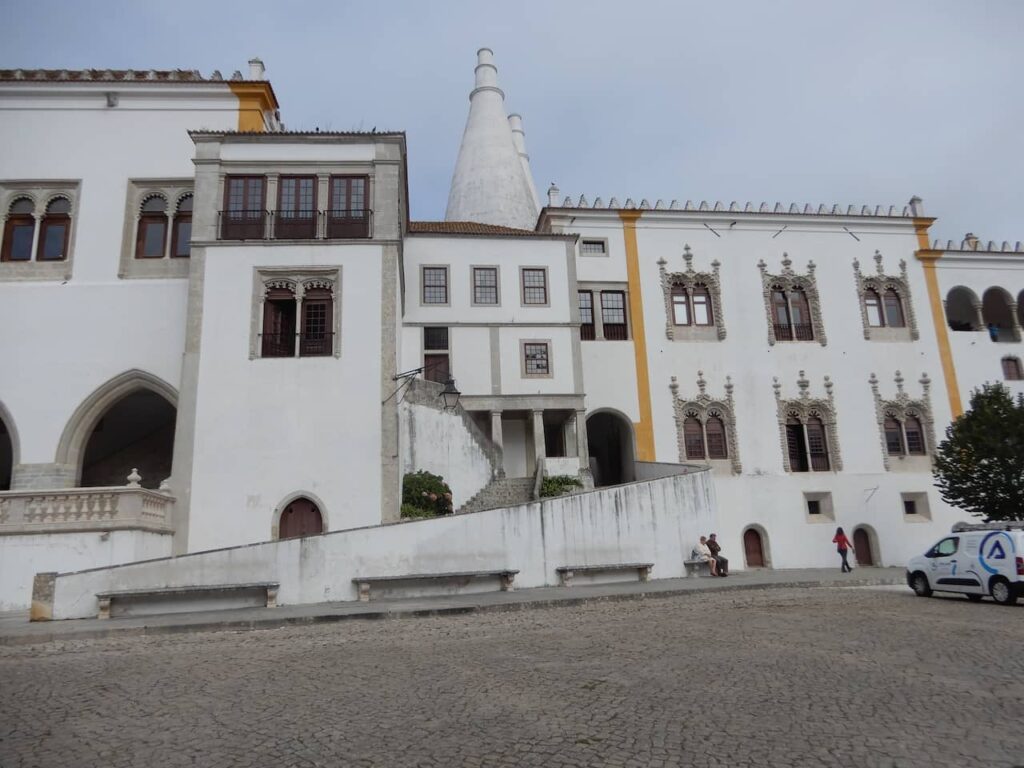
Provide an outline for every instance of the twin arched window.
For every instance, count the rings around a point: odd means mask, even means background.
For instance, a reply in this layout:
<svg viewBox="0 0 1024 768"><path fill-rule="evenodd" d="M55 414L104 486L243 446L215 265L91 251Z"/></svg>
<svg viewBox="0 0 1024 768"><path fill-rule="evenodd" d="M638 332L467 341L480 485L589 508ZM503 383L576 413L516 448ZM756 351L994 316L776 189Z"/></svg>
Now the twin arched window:
<svg viewBox="0 0 1024 768"><path fill-rule="evenodd" d="M188 257L190 252L192 204L193 198L190 193L180 199L172 217L168 216L168 202L162 195L152 195L144 201L141 208L137 228L135 257L151 259L164 258L166 254L168 228L172 232L170 257Z"/></svg>
<svg viewBox="0 0 1024 768"><path fill-rule="evenodd" d="M728 447L724 422L719 416L711 415L702 423L696 416L691 415L686 417L683 424L683 433L686 456L687 460L728 459Z"/></svg>
<svg viewBox="0 0 1024 768"><path fill-rule="evenodd" d="M709 326L714 325L714 319L710 293L705 285L697 284L689 288L683 285L674 284L671 291L674 326Z"/></svg>
<svg viewBox="0 0 1024 768"><path fill-rule="evenodd" d="M812 415L801 421L798 416L790 415L786 422L786 437L790 471L795 472L820 471L830 471L829 447L824 423L820 417Z"/></svg>
<svg viewBox="0 0 1024 768"><path fill-rule="evenodd" d="M39 237L36 243L36 232L35 205L30 198L22 197L13 201L7 212L2 247L0 251L0 261L23 262L31 261L34 255L36 261L61 261L67 258L71 221L71 203L67 197L56 197L49 202L39 223Z"/></svg>
<svg viewBox="0 0 1024 768"><path fill-rule="evenodd" d="M1024 371L1022 368L1021 359L1007 356L1002 359L1002 363L1003 375L1005 380L1018 381L1024 379Z"/></svg>
<svg viewBox="0 0 1024 768"><path fill-rule="evenodd" d="M261 357L294 357L298 339L298 354L303 357L332 355L334 351L334 298L332 288L321 285L307 285L299 298L296 293L296 286L286 281L275 281L267 286L264 298L261 343Z"/></svg>
<svg viewBox="0 0 1024 768"><path fill-rule="evenodd" d="M901 299L898 293L892 288L888 288L880 295L875 288L868 288L864 294L864 301L869 327L905 327L905 322Z"/></svg>
<svg viewBox="0 0 1024 768"><path fill-rule="evenodd" d="M884 429L887 451L890 456L919 455L925 455L926 451L923 428L921 422L916 416L908 415L902 422L889 413L884 420Z"/></svg>
<svg viewBox="0 0 1024 768"><path fill-rule="evenodd" d="M814 341L814 332L809 303L806 292L803 288L798 286L787 290L781 286L774 286L771 291L772 319L775 339L781 341Z"/></svg>

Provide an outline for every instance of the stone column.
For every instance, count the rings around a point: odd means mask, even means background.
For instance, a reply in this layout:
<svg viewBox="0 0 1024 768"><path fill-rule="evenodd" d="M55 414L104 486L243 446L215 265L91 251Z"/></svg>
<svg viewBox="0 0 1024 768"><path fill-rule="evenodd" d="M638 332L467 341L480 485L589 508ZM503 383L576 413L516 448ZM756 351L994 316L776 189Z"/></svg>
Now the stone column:
<svg viewBox="0 0 1024 768"><path fill-rule="evenodd" d="M502 417L502 411L491 411L491 440L493 445L497 448L499 465L495 467L495 477L500 478L505 477L505 472L503 462L503 440Z"/></svg>
<svg viewBox="0 0 1024 768"><path fill-rule="evenodd" d="M533 436L535 451L535 456L537 460L542 460L546 457L546 453L544 435L543 410L533 410Z"/></svg>
<svg viewBox="0 0 1024 768"><path fill-rule="evenodd" d="M576 433L577 453L580 463L580 471L589 473L589 451L585 413L584 409L575 411L575 425Z"/></svg>

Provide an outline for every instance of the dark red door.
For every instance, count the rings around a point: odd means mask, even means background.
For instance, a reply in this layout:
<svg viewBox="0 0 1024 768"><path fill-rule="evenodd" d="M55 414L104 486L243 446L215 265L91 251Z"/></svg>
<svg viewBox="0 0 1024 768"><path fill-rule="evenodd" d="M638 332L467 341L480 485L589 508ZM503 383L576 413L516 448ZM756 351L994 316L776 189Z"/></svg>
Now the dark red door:
<svg viewBox="0 0 1024 768"><path fill-rule="evenodd" d="M870 538L867 532L864 528L858 528L854 531L853 540L853 545L857 564L863 566L870 566L874 565L874 560L871 548Z"/></svg>
<svg viewBox="0 0 1024 768"><path fill-rule="evenodd" d="M279 530L279 538L283 539L313 535L323 533L323 521L317 506L307 499L299 498L290 503L285 509L281 516Z"/></svg>
<svg viewBox="0 0 1024 768"><path fill-rule="evenodd" d="M743 539L746 564L748 568L759 567L765 567L762 539L760 533L754 529L748 529L744 534Z"/></svg>

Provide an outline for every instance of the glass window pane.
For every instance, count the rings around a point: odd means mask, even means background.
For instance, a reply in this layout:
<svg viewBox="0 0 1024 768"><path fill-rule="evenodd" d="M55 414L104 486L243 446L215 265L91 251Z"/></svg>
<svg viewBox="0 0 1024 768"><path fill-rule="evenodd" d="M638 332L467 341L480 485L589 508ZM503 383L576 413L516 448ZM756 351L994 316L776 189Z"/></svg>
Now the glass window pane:
<svg viewBox="0 0 1024 768"><path fill-rule="evenodd" d="M497 281L497 268L474 268L473 272L474 286L474 303L479 304L498 304Z"/></svg>
<svg viewBox="0 0 1024 768"><path fill-rule="evenodd" d="M526 375L547 375L549 372L549 364L548 345L545 343L524 343L525 369Z"/></svg>
<svg viewBox="0 0 1024 768"><path fill-rule="evenodd" d="M882 327L884 323L882 315L881 304L878 294L873 290L869 290L865 295L865 306L868 319L868 323L870 327Z"/></svg>
<svg viewBox="0 0 1024 768"><path fill-rule="evenodd" d="M673 294L672 298L673 306L673 321L675 325L690 325L690 315L688 297L682 289L678 289Z"/></svg>
<svg viewBox="0 0 1024 768"><path fill-rule="evenodd" d="M186 257L190 255L191 223L191 218L176 220L175 224L176 228L175 249L174 256L181 257Z"/></svg>
<svg viewBox="0 0 1024 768"><path fill-rule="evenodd" d="M449 329L446 327L424 327L424 349L432 351L444 351L449 349Z"/></svg>
<svg viewBox="0 0 1024 768"><path fill-rule="evenodd" d="M24 224L16 224L13 229L11 236L11 248L10 259L13 261L26 261L31 259L31 254L35 227L34 223L30 224L26 223Z"/></svg>
<svg viewBox="0 0 1024 768"><path fill-rule="evenodd" d="M694 289L693 298L694 324L698 325L712 325L712 319L710 307L710 297L706 290L702 288Z"/></svg>
<svg viewBox="0 0 1024 768"><path fill-rule="evenodd" d="M546 278L546 272L542 269L522 269L523 293L523 304L547 304Z"/></svg>
<svg viewBox="0 0 1024 768"><path fill-rule="evenodd" d="M64 223L57 223L51 222L46 224L43 230L44 240L41 250L41 260L60 260L64 258L64 250L65 236L67 225Z"/></svg>
<svg viewBox="0 0 1024 768"><path fill-rule="evenodd" d="M437 268L425 267L422 272L423 276L423 304L448 304L447 271L445 268Z"/></svg>
<svg viewBox="0 0 1024 768"><path fill-rule="evenodd" d="M889 327L904 327L904 322L900 299L893 289L888 289L885 294L885 316L886 322Z"/></svg>

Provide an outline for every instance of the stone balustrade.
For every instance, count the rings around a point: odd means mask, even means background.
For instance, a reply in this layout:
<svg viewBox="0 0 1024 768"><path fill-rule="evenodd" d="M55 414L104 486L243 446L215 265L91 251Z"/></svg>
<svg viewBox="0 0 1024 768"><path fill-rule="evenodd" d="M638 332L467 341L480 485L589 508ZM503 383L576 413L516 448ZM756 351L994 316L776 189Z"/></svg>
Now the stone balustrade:
<svg viewBox="0 0 1024 768"><path fill-rule="evenodd" d="M43 533L60 533L76 531L143 530L165 533L173 532L170 513L175 500L169 493L142 488L137 485L130 486L0 492L0 535Z"/></svg>

